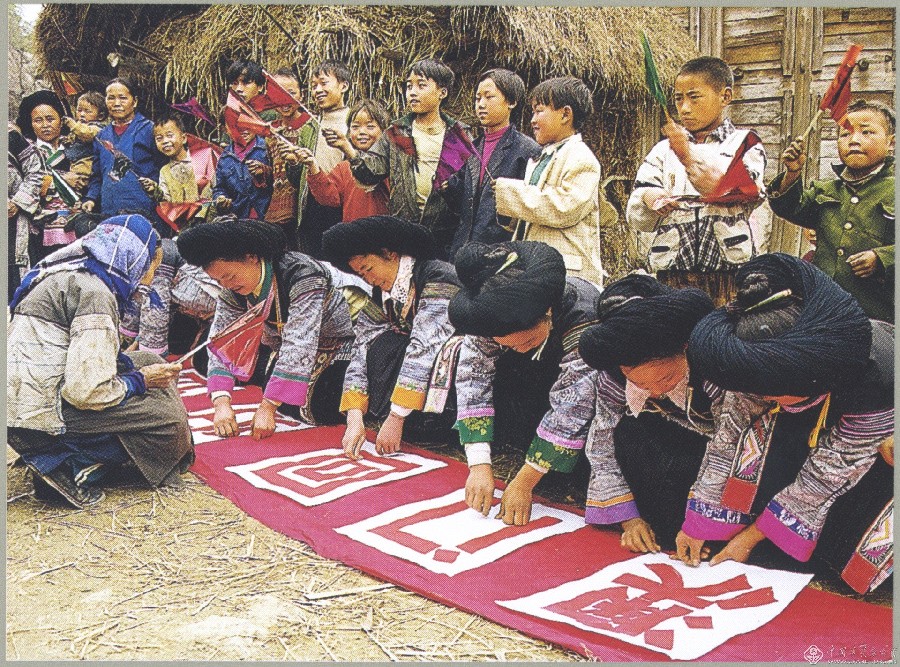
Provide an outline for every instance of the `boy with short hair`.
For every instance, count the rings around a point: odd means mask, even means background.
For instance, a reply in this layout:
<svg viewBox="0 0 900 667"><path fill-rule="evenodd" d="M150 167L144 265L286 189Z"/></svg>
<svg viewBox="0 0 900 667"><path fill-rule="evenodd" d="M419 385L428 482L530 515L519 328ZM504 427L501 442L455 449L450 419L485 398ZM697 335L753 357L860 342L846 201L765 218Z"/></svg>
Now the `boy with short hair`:
<svg viewBox="0 0 900 667"><path fill-rule="evenodd" d="M804 188L801 172L806 159L803 136L796 138L781 156L784 169L770 184L770 206L775 213L795 224L815 230L817 245L813 263L855 297L869 317L894 323L894 279L895 189L894 172L895 118L893 110L881 103L858 100L850 105L838 136L838 154L842 164L833 166L837 179L814 181Z"/></svg>
<svg viewBox="0 0 900 667"><path fill-rule="evenodd" d="M325 171L332 171L343 158L342 152L332 146L331 140L338 135L345 135L348 129L346 95L349 89L351 73L345 63L335 60L326 60L313 69L310 84L311 92L320 113L318 117L318 131L301 146L313 150L318 166ZM309 191L306 182L308 169L304 164L300 178L300 204L302 215L298 234L300 249L307 254L321 259L322 233L342 219L341 208L322 205Z"/></svg>
<svg viewBox="0 0 900 667"><path fill-rule="evenodd" d="M442 111L441 106L455 79L453 71L440 60L425 59L416 62L411 66L406 83L406 99L410 112L393 122L377 142L368 151L360 152L345 144L343 148L355 178L364 185L376 185L388 177L390 188L390 214L422 225L432 231L441 259L446 259L459 219L451 212L435 186L434 180L437 168L445 151L453 150L463 136L469 142L468 128Z"/></svg>
<svg viewBox="0 0 900 667"><path fill-rule="evenodd" d="M226 85L242 100L247 103L263 91L266 80L262 65L253 61L241 59L232 62L227 69L225 75Z"/></svg>
<svg viewBox="0 0 900 667"><path fill-rule="evenodd" d="M215 172L215 186L212 193L214 204L218 214L231 213L242 219L264 219L270 202L272 190L272 170L264 139L247 129L243 129L233 138L220 157Z"/></svg>
<svg viewBox="0 0 900 667"><path fill-rule="evenodd" d="M755 239L749 221L750 214L763 200L766 155L761 141L749 147L741 160L760 191L758 197L736 202L702 203L699 198L711 193L719 183L733 157L748 138L749 130L737 130L724 113L732 99L733 75L728 65L719 58L702 57L685 62L676 78L674 100L681 126L670 120L663 129L668 138L655 145L638 170L626 212L627 223L636 231L655 233L647 260L649 269L663 283L675 287L700 287L708 291L718 306L729 300L734 269L759 253L761 239Z"/></svg>
<svg viewBox="0 0 900 667"><path fill-rule="evenodd" d="M558 77L546 80L535 87L529 97L532 108L531 123L535 139L543 149L538 157L530 159L525 171L524 179L498 178L494 186L497 213L518 220L514 236L516 240L541 241L555 248L563 255L568 275L585 279L597 285L602 285L603 271L601 266L599 229L602 210L604 221L609 216L611 207L600 194L601 165L592 151L583 141L579 131L586 117L593 112L592 94L582 80L572 77Z"/></svg>
<svg viewBox="0 0 900 667"><path fill-rule="evenodd" d="M193 151L189 149L187 136L183 122L177 115L165 115L154 123L153 132L157 150L168 158L169 162L160 168L160 179L158 184L149 178L138 178L146 192L156 201L178 203L194 202L211 199L215 180L215 157L211 147L197 148ZM210 205L205 204L193 218L205 221Z"/></svg>
<svg viewBox="0 0 900 667"><path fill-rule="evenodd" d="M273 176L273 193L266 216L266 221L280 225L285 234L288 247L295 251L298 247L297 232L300 210L300 199L306 174L298 154L278 137L271 135L265 138L267 147L272 162ZM297 149L314 146L318 135L317 125L301 112L299 103L275 108L279 117L272 121L272 127L278 130L279 134L293 144ZM277 70L271 75L275 82L296 99L300 100L300 80L292 69L285 67Z"/></svg>

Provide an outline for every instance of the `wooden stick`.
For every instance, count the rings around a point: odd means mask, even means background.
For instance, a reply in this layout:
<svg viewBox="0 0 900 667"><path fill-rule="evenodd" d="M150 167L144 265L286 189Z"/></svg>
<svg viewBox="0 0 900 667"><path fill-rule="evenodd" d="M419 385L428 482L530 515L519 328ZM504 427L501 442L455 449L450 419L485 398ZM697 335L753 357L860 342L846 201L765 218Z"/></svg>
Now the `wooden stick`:
<svg viewBox="0 0 900 667"><path fill-rule="evenodd" d="M315 593L307 593L303 596L308 600L318 600L360 593L376 591L394 587L395 584L387 583L368 586L345 589L337 591L327 591Z"/></svg>
<svg viewBox="0 0 900 667"><path fill-rule="evenodd" d="M211 342L208 338L206 341L188 352L174 362L173 363L177 364L181 364L193 356L198 352L204 348Z"/></svg>
<svg viewBox="0 0 900 667"><path fill-rule="evenodd" d="M823 111L822 109L819 109L802 135L804 143L808 138L808 137L821 118Z"/></svg>

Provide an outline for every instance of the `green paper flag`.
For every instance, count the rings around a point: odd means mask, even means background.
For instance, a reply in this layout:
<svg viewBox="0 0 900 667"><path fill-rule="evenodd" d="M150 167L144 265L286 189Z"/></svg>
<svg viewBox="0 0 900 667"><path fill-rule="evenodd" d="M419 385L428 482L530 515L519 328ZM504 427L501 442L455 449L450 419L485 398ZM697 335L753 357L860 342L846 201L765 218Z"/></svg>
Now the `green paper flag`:
<svg viewBox="0 0 900 667"><path fill-rule="evenodd" d="M648 39L642 30L640 36L643 48L646 85L653 97L662 105L664 109L667 109L667 101L665 93L660 82L658 73Z"/></svg>

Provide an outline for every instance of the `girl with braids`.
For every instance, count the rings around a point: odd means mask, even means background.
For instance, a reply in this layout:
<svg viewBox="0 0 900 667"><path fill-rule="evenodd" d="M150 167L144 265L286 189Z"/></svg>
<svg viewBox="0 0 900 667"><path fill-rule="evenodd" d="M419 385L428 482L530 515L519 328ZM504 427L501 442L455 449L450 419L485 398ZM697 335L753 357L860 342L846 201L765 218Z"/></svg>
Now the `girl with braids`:
<svg viewBox="0 0 900 667"><path fill-rule="evenodd" d="M686 519L677 539L677 557L689 564L698 565L705 540L728 540L711 564L728 560L746 562L756 547L766 539L797 561L808 562L812 556L840 572L843 579L860 594L873 589L892 572L893 471L878 452L889 443L891 464L894 415L893 325L868 319L856 300L820 270L795 257L773 253L752 260L737 270L738 300L704 317L692 333L687 351L691 368L727 391L722 403L722 418L709 446L687 505ZM769 403L762 415L748 408L748 397L761 397Z"/></svg>
<svg viewBox="0 0 900 667"><path fill-rule="evenodd" d="M222 437L236 436L239 430L231 404L231 392L237 380L263 380L263 399L253 418L251 434L254 439L270 437L275 429L276 409L310 424L337 423L340 419L337 409L350 346L354 338L349 307L328 266L301 253L284 251L284 236L279 228L262 221L229 219L192 227L181 233L177 240L178 250L185 261L202 269L222 286L210 332L210 338L228 327L253 307L261 304L266 319L261 338L253 352L255 372L239 368L214 354L210 355L207 387L215 408L214 425L216 434ZM275 358L266 372L265 355L259 353L260 346L267 348Z"/></svg>
<svg viewBox="0 0 900 667"><path fill-rule="evenodd" d="M708 441L713 432L716 407L723 392L690 371L686 355L687 340L696 323L714 309L708 294L698 289L672 289L647 275L632 274L605 287L597 306L599 324L587 328L580 338L579 351L585 362L598 371L594 388L594 414L585 449L592 468L585 511L586 523L604 525L622 523L622 547L635 552L656 552L674 547L675 537L684 519L684 505L699 468Z"/></svg>
<svg viewBox="0 0 900 667"><path fill-rule="evenodd" d="M491 447L496 433L501 444L531 438L525 464L504 491L497 516L509 525L525 525L530 519L533 489L548 471L573 472L584 445L593 412L593 374L578 353L578 339L583 330L596 319L595 306L599 292L589 281L567 276L563 255L549 245L538 242L509 242L493 245L472 242L459 249L454 262L463 287L450 303L449 316L458 333L466 334L460 354L456 383L458 405L457 426L470 469L465 492L466 504L487 516L493 506L494 480L491 462Z"/></svg>

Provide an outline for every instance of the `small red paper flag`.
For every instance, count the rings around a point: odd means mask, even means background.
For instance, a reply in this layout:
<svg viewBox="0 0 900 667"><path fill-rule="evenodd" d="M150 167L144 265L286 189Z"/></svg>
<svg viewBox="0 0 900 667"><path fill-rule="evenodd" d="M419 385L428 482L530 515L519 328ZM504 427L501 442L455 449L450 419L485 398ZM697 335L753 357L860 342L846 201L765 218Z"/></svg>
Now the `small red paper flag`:
<svg viewBox="0 0 900 667"><path fill-rule="evenodd" d="M193 97L183 103L177 103L169 104L170 107L176 110L184 112L209 124L215 126L216 124L213 120L210 115L203 107L195 97Z"/></svg>
<svg viewBox="0 0 900 667"><path fill-rule="evenodd" d="M252 376L258 356L264 326L274 295L274 288L266 300L255 305L229 326L210 339L208 348L239 381L247 381Z"/></svg>
<svg viewBox="0 0 900 667"><path fill-rule="evenodd" d="M862 45L854 44L848 48L832 82L822 98L819 109L827 112L832 119L842 124L850 102L851 93L850 78L860 52L863 48Z"/></svg>
<svg viewBox="0 0 900 667"><path fill-rule="evenodd" d="M312 115L300 101L295 98L276 81L269 73L264 71L266 79L265 88L266 92L258 95L251 99L248 103L256 112L262 112L271 109L283 106L295 106L299 108L301 112L301 126L311 119Z"/></svg>
<svg viewBox="0 0 900 667"><path fill-rule="evenodd" d="M202 207L206 202L200 201L195 202L184 202L180 203L166 202L161 202L156 206L156 211L160 218L170 226L174 231L179 232Z"/></svg>
<svg viewBox="0 0 900 667"><path fill-rule="evenodd" d="M748 202L758 199L760 194L758 186L749 173L743 162L743 157L747 150L761 142L760 138L753 132L749 132L738 148L724 175L714 190L708 195L700 199L706 203L727 204Z"/></svg>
<svg viewBox="0 0 900 667"><path fill-rule="evenodd" d="M223 113L227 130L231 138L241 142L240 134L241 130L249 130L260 136L268 136L271 132L271 127L250 107L241 100L233 91L229 90L226 101L226 105Z"/></svg>

